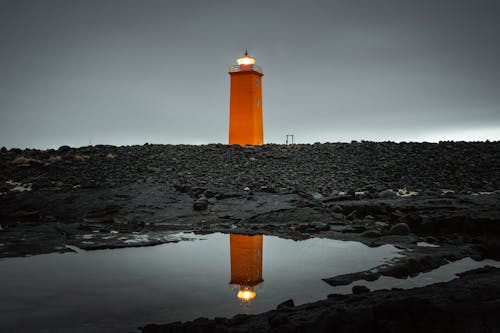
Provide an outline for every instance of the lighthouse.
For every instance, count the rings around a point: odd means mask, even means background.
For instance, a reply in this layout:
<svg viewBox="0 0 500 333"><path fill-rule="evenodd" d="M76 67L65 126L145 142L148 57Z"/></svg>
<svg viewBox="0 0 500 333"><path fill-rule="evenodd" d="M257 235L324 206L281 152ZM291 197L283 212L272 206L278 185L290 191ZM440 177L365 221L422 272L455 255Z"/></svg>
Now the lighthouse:
<svg viewBox="0 0 500 333"><path fill-rule="evenodd" d="M262 104L262 79L263 75L262 68L255 64L255 58L249 56L246 50L244 55L237 59L237 65L231 66L229 70L230 78L230 105L229 128L229 144L248 145L260 145L264 144L263 129Z"/></svg>
<svg viewBox="0 0 500 333"><path fill-rule="evenodd" d="M263 239L263 235L252 235L230 234L230 251L231 279L230 284L232 288L240 288L236 297L245 303L248 303L256 297L255 287L263 282L262 273L262 261Z"/></svg>

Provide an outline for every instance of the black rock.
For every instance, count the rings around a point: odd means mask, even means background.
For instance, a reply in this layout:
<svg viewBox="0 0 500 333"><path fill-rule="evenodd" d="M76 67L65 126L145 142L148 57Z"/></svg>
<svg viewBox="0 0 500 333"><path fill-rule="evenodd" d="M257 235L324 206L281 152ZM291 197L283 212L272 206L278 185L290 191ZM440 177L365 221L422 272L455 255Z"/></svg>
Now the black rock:
<svg viewBox="0 0 500 333"><path fill-rule="evenodd" d="M268 321L270 326L272 327L276 327L284 325L288 323L289 321L288 317L286 315L279 313L274 313L268 317Z"/></svg>
<svg viewBox="0 0 500 333"><path fill-rule="evenodd" d="M295 306L294 303L293 299L290 299L281 303L277 306L277 309L292 308Z"/></svg>
<svg viewBox="0 0 500 333"><path fill-rule="evenodd" d="M370 289L365 286L360 285L356 285L352 287L352 291L354 295L368 293L370 292Z"/></svg>
<svg viewBox="0 0 500 333"><path fill-rule="evenodd" d="M378 197L381 198L392 198L397 197L397 193L391 190L392 189L389 189L382 191L378 193Z"/></svg>
<svg viewBox="0 0 500 333"><path fill-rule="evenodd" d="M405 223L399 223L392 226L389 232L392 235L407 235L410 233L410 229L408 225Z"/></svg>
<svg viewBox="0 0 500 333"><path fill-rule="evenodd" d="M193 202L193 209L197 211L199 211L206 210L208 207L208 200L207 198L203 196Z"/></svg>
<svg viewBox="0 0 500 333"><path fill-rule="evenodd" d="M380 231L374 230L369 230L364 232L359 236L363 237L372 238L376 238L381 236L382 235Z"/></svg>
<svg viewBox="0 0 500 333"><path fill-rule="evenodd" d="M314 229L316 231L328 231L330 230L330 226L329 225L325 223L317 222L318 223L314 223L310 224L310 228Z"/></svg>
<svg viewBox="0 0 500 333"><path fill-rule="evenodd" d="M59 152L63 153L67 152L71 150L71 147L66 145L62 145L64 146L60 146L58 149Z"/></svg>

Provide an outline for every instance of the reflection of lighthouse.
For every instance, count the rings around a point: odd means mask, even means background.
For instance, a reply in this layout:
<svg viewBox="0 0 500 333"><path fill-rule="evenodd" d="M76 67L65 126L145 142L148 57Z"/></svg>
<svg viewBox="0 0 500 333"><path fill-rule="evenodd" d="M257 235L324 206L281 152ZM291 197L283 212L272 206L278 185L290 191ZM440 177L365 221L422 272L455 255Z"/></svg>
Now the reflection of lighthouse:
<svg viewBox="0 0 500 333"><path fill-rule="evenodd" d="M263 282L262 275L262 258L263 236L261 235L250 236L246 235L230 234L230 241L231 275L231 286L238 286L239 290L237 297L241 300L247 303L256 297L254 287Z"/></svg>
<svg viewBox="0 0 500 333"><path fill-rule="evenodd" d="M231 78L230 89L230 107L229 144L248 145L260 145L264 144L263 129L262 104L262 67L255 65L255 58L251 57L245 51L245 55L236 60L238 64L230 67L229 72Z"/></svg>

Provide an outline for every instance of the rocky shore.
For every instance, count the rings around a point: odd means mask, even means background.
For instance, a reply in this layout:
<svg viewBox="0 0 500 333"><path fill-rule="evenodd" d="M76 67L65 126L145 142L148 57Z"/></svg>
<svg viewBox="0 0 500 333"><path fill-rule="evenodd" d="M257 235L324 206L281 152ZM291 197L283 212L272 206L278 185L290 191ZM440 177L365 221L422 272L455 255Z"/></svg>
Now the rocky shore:
<svg viewBox="0 0 500 333"><path fill-rule="evenodd" d="M389 333L406 332L452 332L456 333L483 332L495 332L500 324L499 310L500 304L500 269L486 267L461 274L460 278L448 283L441 283L409 290L399 290L395 289L370 292L363 291L350 295L330 295L324 300L295 307L291 301L279 305L278 309L261 314L249 316L245 315L237 315L231 319L217 318L210 320L202 318L186 323L176 322L164 325L146 325L141 332L149 333L254 332L279 332L283 333L302 332L363 332L368 333L385 332Z"/></svg>
<svg viewBox="0 0 500 333"><path fill-rule="evenodd" d="M56 150L0 149L0 258L55 252L74 251L73 246L86 250L151 245L174 241L170 235L174 231L258 233L296 239L319 237L360 241L373 247L391 243L402 249L404 256L390 265L336 277L325 277L326 282L333 285L345 285L360 279L373 280L381 276L402 278L431 270L451 261L466 257L500 260L500 142L383 143L355 142L348 144L340 143L304 145L266 145L261 147L169 145L62 147ZM361 312L382 313L384 308L399 309L398 299L407 316L414 316L429 304L437 309L434 313L448 318L452 314L443 310L446 294L434 296L436 289L449 291L449 296L464 286L464 297L445 328L439 332L487 331L493 326L477 313L475 319L484 321L483 329L463 323L456 313L483 307L498 317L500 306L498 301L472 298L470 288L475 283L484 283L484 289L499 292L486 280L498 277L498 271L491 269L445 284L407 291L383 291L344 298L332 297L327 301L301 306L300 310L280 309L274 324L266 316L265 325L253 324L264 320L252 317L146 327L145 332L243 331L247 330L284 332L315 331L314 327L355 329L349 325ZM359 324L363 331L410 331L415 317L399 324L389 321L385 327L377 321L370 330L364 329L373 318L365 314ZM302 313L307 313L303 330L299 330ZM423 242L434 247L416 245Z"/></svg>

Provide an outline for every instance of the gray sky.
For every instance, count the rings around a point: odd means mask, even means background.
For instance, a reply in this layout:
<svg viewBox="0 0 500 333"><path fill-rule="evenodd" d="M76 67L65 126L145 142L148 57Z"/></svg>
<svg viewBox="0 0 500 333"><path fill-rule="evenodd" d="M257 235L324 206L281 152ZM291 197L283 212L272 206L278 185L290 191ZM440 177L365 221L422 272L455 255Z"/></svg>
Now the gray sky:
<svg viewBox="0 0 500 333"><path fill-rule="evenodd" d="M266 142L283 143L285 134L294 134L298 142L369 140L435 141L445 139L500 139L500 2L496 0L405 0L255 1L51 0L0 0L0 146L47 148L66 144L77 146L91 144L196 143L228 143L229 77L227 70L246 47L264 69L263 88L264 132Z"/></svg>

